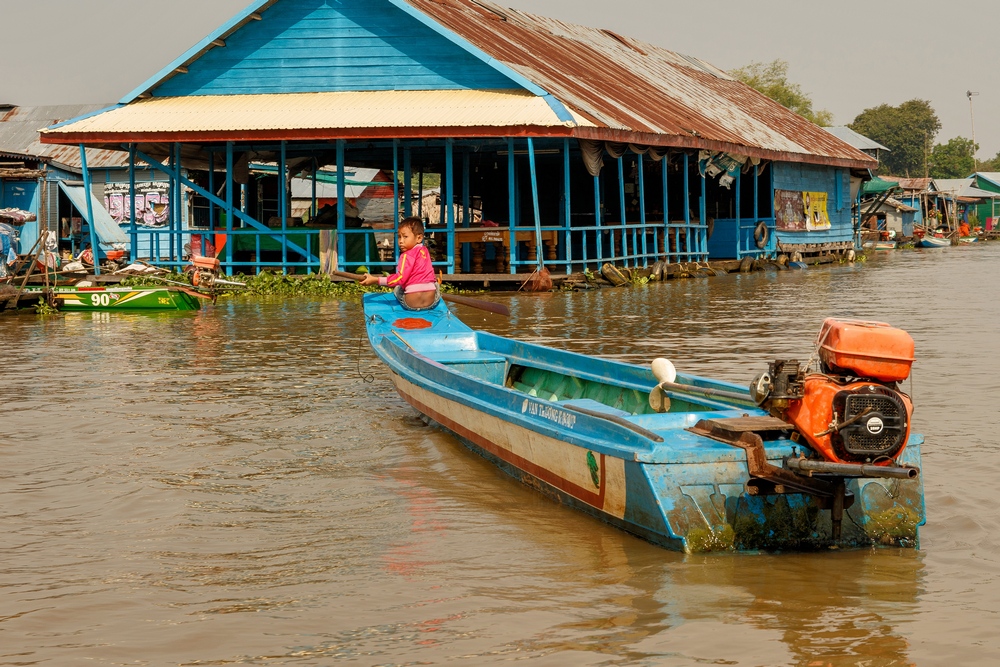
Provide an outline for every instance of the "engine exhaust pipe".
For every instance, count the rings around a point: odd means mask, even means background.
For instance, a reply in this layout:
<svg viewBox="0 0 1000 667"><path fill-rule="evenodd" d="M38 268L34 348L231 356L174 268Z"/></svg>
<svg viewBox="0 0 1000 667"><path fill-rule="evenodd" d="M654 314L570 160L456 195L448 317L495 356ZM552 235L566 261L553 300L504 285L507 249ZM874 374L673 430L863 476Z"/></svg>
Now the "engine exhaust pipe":
<svg viewBox="0 0 1000 667"><path fill-rule="evenodd" d="M851 477L880 478L913 479L919 475L919 469L914 467L880 466L865 464L858 464L838 463L810 460L802 458L786 458L783 466L787 469L805 473L818 473L833 474Z"/></svg>

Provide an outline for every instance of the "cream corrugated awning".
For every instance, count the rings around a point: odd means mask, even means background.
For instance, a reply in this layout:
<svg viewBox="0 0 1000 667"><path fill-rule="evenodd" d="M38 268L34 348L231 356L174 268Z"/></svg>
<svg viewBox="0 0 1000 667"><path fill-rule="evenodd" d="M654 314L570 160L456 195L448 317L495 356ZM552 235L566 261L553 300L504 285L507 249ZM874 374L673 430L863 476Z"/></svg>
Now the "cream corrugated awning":
<svg viewBox="0 0 1000 667"><path fill-rule="evenodd" d="M203 133L245 131L302 131L326 129L443 127L510 127L514 126L577 127L594 125L582 117L574 115L575 122L561 122L543 98L521 91L446 90L442 91L388 91L202 96L146 99L56 128L41 131L49 140L85 134L107 136L114 135L173 133Z"/></svg>

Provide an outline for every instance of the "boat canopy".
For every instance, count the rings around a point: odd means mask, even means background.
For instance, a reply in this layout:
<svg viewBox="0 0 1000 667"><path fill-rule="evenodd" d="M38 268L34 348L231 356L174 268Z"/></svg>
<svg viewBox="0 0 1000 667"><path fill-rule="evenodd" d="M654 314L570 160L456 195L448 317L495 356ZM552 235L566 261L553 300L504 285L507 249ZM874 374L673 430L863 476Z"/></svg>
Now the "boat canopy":
<svg viewBox="0 0 1000 667"><path fill-rule="evenodd" d="M90 208L94 215L91 221L86 200L85 187L78 185L70 185L62 181L58 181L59 188L63 191L83 217L94 230L101 244L108 245L115 243L120 243L124 244L128 242L127 236L114 219L110 215L103 204L90 192L91 204Z"/></svg>

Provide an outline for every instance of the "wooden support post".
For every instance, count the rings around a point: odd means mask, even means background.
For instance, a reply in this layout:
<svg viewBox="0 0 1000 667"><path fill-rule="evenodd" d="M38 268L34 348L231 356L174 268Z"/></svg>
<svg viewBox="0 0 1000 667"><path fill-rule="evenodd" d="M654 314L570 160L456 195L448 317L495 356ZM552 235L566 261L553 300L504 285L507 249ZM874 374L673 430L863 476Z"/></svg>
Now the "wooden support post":
<svg viewBox="0 0 1000 667"><path fill-rule="evenodd" d="M566 263L566 275L571 274L572 258L571 223L571 205L570 148L569 139L563 139L563 162L564 180L563 187L565 227L563 238L564 255Z"/></svg>
<svg viewBox="0 0 1000 667"><path fill-rule="evenodd" d="M516 274L516 253L517 245L515 228L517 223L516 194L516 183L515 179L516 175L515 165L514 142L513 138L507 138L508 158L508 214L509 218L508 231L510 235L508 268L511 274Z"/></svg>
<svg viewBox="0 0 1000 667"><path fill-rule="evenodd" d="M413 216L412 187L412 159L410 147L404 145L403 151L404 195L404 205L403 209L405 218ZM393 229L398 231L398 219L397 226Z"/></svg>
<svg viewBox="0 0 1000 667"><path fill-rule="evenodd" d="M96 228L94 222L91 192L92 183L87 161L85 146L81 143L79 147L81 159L81 166L84 183L84 193L85 205L88 217L91 247L93 258L95 275L100 275L99 256L99 252Z"/></svg>
<svg viewBox="0 0 1000 667"><path fill-rule="evenodd" d="M346 140L338 139L336 143L337 187L337 254L333 262L334 270L339 270L342 266L346 267L346 217L346 172L345 168L346 150Z"/></svg>
<svg viewBox="0 0 1000 667"><path fill-rule="evenodd" d="M537 259L543 248L542 238L537 176L535 154L533 138L528 137L528 150L531 180L535 233L535 252L537 261L536 267L540 269L543 265L542 259Z"/></svg>
<svg viewBox="0 0 1000 667"><path fill-rule="evenodd" d="M445 140L445 162L446 170L445 177L441 190L441 202L445 216L448 241L448 273L457 273L461 271L461 259L456 263L455 218L455 211L453 203L454 183L454 141L451 137Z"/></svg>
<svg viewBox="0 0 1000 667"><path fill-rule="evenodd" d="M130 196L130 223L129 227L130 245L130 258L133 262L138 258L138 244L135 197L136 184L135 171L136 147L135 143L129 143L129 174Z"/></svg>
<svg viewBox="0 0 1000 667"><path fill-rule="evenodd" d="M279 157L278 178L279 195L278 202L278 212L280 217L281 229L282 272L288 273L287 234L288 202L287 189L288 180L287 175L287 142L283 139L280 143Z"/></svg>
<svg viewBox="0 0 1000 667"><path fill-rule="evenodd" d="M648 266L647 232L646 223L645 197L644 174L644 155L637 155L638 165L638 185L639 195L638 193L642 244L641 243L642 260L642 266Z"/></svg>
<svg viewBox="0 0 1000 667"><path fill-rule="evenodd" d="M690 226L691 222L690 213L690 167L689 156L687 152L684 153L684 219L685 223L684 227L685 241L686 261L690 261L690 243L691 231ZM677 251L680 252L679 246Z"/></svg>

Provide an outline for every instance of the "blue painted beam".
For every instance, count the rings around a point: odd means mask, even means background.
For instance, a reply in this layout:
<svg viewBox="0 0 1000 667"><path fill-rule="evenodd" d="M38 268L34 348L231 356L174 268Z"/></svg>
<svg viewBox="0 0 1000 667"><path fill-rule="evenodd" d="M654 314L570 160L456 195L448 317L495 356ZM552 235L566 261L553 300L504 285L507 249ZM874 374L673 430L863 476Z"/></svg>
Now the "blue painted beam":
<svg viewBox="0 0 1000 667"><path fill-rule="evenodd" d="M572 259L571 230L572 225L571 210L571 200L570 147L569 138L563 139L563 172L564 180L563 185L564 211L565 225L566 231L563 237L563 242L566 265L566 271L567 275L571 273Z"/></svg>
<svg viewBox="0 0 1000 667"><path fill-rule="evenodd" d="M598 269L603 262L603 241L601 228L602 224L601 207L601 192L600 173L592 178L594 178L595 221L596 232L595 232Z"/></svg>
<svg viewBox="0 0 1000 667"><path fill-rule="evenodd" d="M129 166L130 202L130 223L129 227L130 243L130 259L134 261L138 258L138 242L135 199L136 195L135 163L136 145L133 143L129 145L129 155L130 153Z"/></svg>
<svg viewBox="0 0 1000 667"><path fill-rule="evenodd" d="M454 162L453 143L449 138L445 146L445 160L446 166L445 181L442 188L442 197L441 201L442 207L446 207L445 219L448 236L448 267L449 273L455 273L456 257L456 248L454 232L455 228L454 201Z"/></svg>
<svg viewBox="0 0 1000 667"><path fill-rule="evenodd" d="M527 137L531 182L535 232L536 241L535 250L537 267L539 270L543 268L543 249L537 178L534 144L532 137Z"/></svg>
<svg viewBox="0 0 1000 667"><path fill-rule="evenodd" d="M100 275L100 266L99 249L97 240L96 227L94 221L91 190L91 176L87 163L86 150L84 144L80 144L79 148L81 160L81 166L84 185L84 197L86 204L91 246L93 257L94 269L95 275Z"/></svg>
<svg viewBox="0 0 1000 667"><path fill-rule="evenodd" d="M287 142L283 140L280 143L279 160L278 179L279 195L278 204L282 235L283 240L287 238L287 219L288 215L287 192ZM282 265L287 266L288 259L287 254L287 244L282 242Z"/></svg>
<svg viewBox="0 0 1000 667"><path fill-rule="evenodd" d="M338 177L337 184L337 228L338 236L337 240L338 252L337 260L334 264L335 269L339 269L342 262L346 262L346 214L345 210L346 200L346 186L345 163L346 141L339 138L336 142L336 164Z"/></svg>
<svg viewBox="0 0 1000 667"><path fill-rule="evenodd" d="M509 219L508 228L509 232L512 236L509 246L509 271L512 275L516 273L516 268L515 263L517 246L515 229L517 222L516 217L517 213L516 208L516 191L515 148L515 143L513 138L507 138L508 162L508 209Z"/></svg>
<svg viewBox="0 0 1000 667"><path fill-rule="evenodd" d="M234 142L226 142L226 199L224 204L226 217L226 263L229 270L232 268L234 240L232 235L234 214L233 205L233 165L234 159L233 152ZM212 194L214 198L214 192Z"/></svg>

